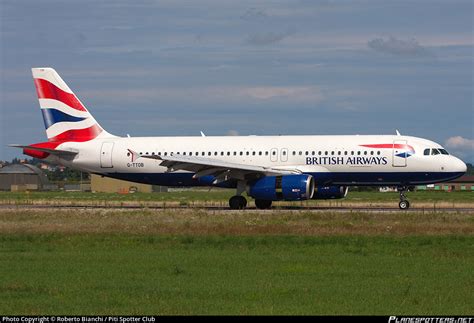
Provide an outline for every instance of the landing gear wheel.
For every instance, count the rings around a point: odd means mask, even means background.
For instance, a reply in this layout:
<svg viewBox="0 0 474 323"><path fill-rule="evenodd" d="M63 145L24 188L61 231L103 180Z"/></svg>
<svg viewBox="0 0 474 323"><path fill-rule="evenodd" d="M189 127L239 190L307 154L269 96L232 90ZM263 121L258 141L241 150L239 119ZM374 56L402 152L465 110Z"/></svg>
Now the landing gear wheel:
<svg viewBox="0 0 474 323"><path fill-rule="evenodd" d="M237 196L232 196L229 200L229 204L230 208L236 210L245 208L247 204L247 200L243 196L235 195Z"/></svg>
<svg viewBox="0 0 474 323"><path fill-rule="evenodd" d="M256 207L259 209L267 209L271 208L272 202L271 200L266 200L256 199L255 202Z"/></svg>
<svg viewBox="0 0 474 323"><path fill-rule="evenodd" d="M406 210L410 207L410 203L409 202L407 199L405 193L410 189L406 186L401 186L403 187L398 187L398 189L400 197L399 208L402 210Z"/></svg>
<svg viewBox="0 0 474 323"><path fill-rule="evenodd" d="M403 210L407 210L410 206L410 204L408 200L403 200L399 202L399 208Z"/></svg>

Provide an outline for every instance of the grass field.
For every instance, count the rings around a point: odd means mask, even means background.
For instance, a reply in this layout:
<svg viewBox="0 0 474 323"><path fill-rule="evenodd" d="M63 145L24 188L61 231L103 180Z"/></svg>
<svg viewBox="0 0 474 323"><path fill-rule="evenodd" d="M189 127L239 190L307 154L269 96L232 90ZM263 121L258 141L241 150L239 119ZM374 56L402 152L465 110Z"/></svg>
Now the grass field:
<svg viewBox="0 0 474 323"><path fill-rule="evenodd" d="M0 313L5 314L257 314L349 314L472 315L474 306L474 277L471 272L474 265L474 214L405 212L385 213L284 211L264 212L209 211L196 209L173 210L110 210L2 209L0 216Z"/></svg>
<svg viewBox="0 0 474 323"><path fill-rule="evenodd" d="M474 282L472 271L474 263L473 237L340 237L325 238L286 236L259 237L219 236L197 237L185 236L84 235L7 235L1 237L2 248L1 259L0 311L4 314L169 314L363 314L472 315Z"/></svg>

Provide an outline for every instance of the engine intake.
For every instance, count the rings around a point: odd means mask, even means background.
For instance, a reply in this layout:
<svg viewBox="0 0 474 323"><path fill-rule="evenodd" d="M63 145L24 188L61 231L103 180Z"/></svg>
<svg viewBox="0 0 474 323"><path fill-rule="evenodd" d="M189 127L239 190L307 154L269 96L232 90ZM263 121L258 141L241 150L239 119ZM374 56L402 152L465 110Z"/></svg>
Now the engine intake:
<svg viewBox="0 0 474 323"><path fill-rule="evenodd" d="M257 180L250 185L248 192L248 194L255 199L268 200L274 201L281 200L286 200L290 201L312 199L314 192L314 178L310 175L284 175L280 176L267 176Z"/></svg>
<svg viewBox="0 0 474 323"><path fill-rule="evenodd" d="M348 190L348 186L318 186L315 188L315 192L312 198L313 199L337 199L344 198L347 194Z"/></svg>

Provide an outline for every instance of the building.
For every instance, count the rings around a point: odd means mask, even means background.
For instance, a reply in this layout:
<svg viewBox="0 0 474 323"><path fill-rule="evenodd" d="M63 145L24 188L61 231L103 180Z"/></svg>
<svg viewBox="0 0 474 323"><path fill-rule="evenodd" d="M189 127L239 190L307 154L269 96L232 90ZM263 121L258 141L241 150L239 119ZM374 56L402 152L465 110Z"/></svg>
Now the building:
<svg viewBox="0 0 474 323"><path fill-rule="evenodd" d="M168 188L164 187L137 183L106 177L99 175L91 174L91 191L94 192L120 193L126 194L127 193L141 192L145 193L160 192L166 192Z"/></svg>
<svg viewBox="0 0 474 323"><path fill-rule="evenodd" d="M446 182L438 183L430 185L424 185L416 186L417 190L437 190L442 191L440 190L447 191L474 191L474 176L470 175L464 175L456 179Z"/></svg>
<svg viewBox="0 0 474 323"><path fill-rule="evenodd" d="M38 168L32 165L26 164L12 164L0 168L0 190L24 191L27 190L40 190L49 185L48 177Z"/></svg>

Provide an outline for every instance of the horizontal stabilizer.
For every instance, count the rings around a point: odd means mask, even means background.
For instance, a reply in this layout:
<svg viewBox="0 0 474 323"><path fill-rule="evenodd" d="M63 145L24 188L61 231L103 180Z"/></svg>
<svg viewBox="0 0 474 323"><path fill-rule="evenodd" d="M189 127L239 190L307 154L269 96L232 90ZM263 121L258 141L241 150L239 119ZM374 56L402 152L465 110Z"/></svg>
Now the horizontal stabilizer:
<svg viewBox="0 0 474 323"><path fill-rule="evenodd" d="M24 149L37 151L47 153L52 155L61 156L73 156L77 155L78 152L69 151L65 150L52 149L46 148L37 147L29 145L10 144L9 147L20 148Z"/></svg>

